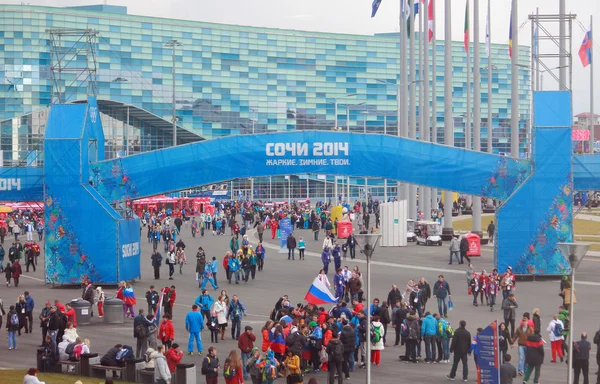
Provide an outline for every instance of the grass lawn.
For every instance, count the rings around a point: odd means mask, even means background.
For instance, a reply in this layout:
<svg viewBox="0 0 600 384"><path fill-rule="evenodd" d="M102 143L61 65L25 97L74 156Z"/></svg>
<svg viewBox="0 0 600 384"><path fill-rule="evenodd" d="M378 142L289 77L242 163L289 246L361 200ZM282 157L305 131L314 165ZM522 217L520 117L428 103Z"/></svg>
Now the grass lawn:
<svg viewBox="0 0 600 384"><path fill-rule="evenodd" d="M99 378L80 377L72 375L59 374L38 373L38 379L47 384L72 384L79 380L84 384L103 384L105 381ZM26 370L1 370L0 373L1 378L0 381L5 384L23 384L23 378L26 374ZM126 382L118 381L114 381L115 384L123 384Z"/></svg>
<svg viewBox="0 0 600 384"><path fill-rule="evenodd" d="M600 221L594 221L579 219L574 219L574 230L575 234L580 235L600 235ZM467 219L453 222L454 229L461 231L470 231L472 228L472 217ZM489 224L491 220L494 220L494 216L482 216L482 231L485 233ZM590 240L588 241L599 241L600 239Z"/></svg>

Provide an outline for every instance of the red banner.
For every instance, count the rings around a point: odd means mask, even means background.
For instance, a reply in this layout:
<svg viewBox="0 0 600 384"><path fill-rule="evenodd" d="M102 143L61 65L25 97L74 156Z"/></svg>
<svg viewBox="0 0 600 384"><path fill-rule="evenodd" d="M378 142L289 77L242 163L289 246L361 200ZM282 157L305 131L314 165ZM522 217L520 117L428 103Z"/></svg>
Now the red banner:
<svg viewBox="0 0 600 384"><path fill-rule="evenodd" d="M588 141L590 136L590 132L589 130L581 129L573 129L572 132L572 140L575 141Z"/></svg>

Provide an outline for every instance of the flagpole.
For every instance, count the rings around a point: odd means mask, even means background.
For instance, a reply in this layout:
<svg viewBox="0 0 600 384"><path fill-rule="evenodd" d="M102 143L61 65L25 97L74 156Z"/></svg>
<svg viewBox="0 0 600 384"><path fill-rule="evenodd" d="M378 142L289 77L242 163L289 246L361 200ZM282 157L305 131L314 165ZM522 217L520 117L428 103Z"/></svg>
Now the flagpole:
<svg viewBox="0 0 600 384"><path fill-rule="evenodd" d="M444 145L454 147L453 121L452 100L452 50L451 7L451 0L445 0L444 51ZM453 200L453 192L445 189L444 194L444 216L442 233L447 236L453 236L452 216Z"/></svg>
<svg viewBox="0 0 600 384"><path fill-rule="evenodd" d="M536 90L541 90L540 74L539 52L536 56L536 61L535 76ZM539 51L539 8L536 8L536 26L538 33L537 40L537 47L538 53Z"/></svg>
<svg viewBox="0 0 600 384"><path fill-rule="evenodd" d="M467 88L467 99L466 122L464 130L465 140L465 149L470 150L472 149L471 124L472 111L471 86L471 57L470 53L471 39L469 13L470 13L469 0L466 0L465 21L466 47L465 45L466 53L466 74L467 80L466 84ZM468 209L472 204L472 196L467 194L466 201Z"/></svg>
<svg viewBox="0 0 600 384"><path fill-rule="evenodd" d="M435 0L429 0L432 5L432 15L430 16L432 20L433 34L431 43L432 49L432 86L431 90L432 116L431 127L432 125L431 136L431 140L433 143L437 143L437 103L436 99L437 69L436 67L437 63L437 56L436 51L437 43L436 39L435 10ZM438 209L437 193L437 189L433 188L431 190L431 204L434 209Z"/></svg>
<svg viewBox="0 0 600 384"><path fill-rule="evenodd" d="M406 32L407 34L406 16L410 9L410 5L407 5L407 0L400 0L401 4L401 8L404 12L401 16L401 27L400 31L401 45L401 65L400 82L399 86L402 97L402 110L401 129L398 133L399 136L404 137L408 137L408 102L407 98L408 94L408 78L407 45ZM401 198L408 201L409 191L409 184L397 182L397 186L399 193L401 190Z"/></svg>
<svg viewBox="0 0 600 384"><path fill-rule="evenodd" d="M487 152L492 154L493 130L493 125L492 102L493 95L492 92L492 71L493 67L492 65L491 42L491 0L488 0L487 27L487 34L488 46L487 50L488 62L488 76L487 80L488 102L487 133Z"/></svg>
<svg viewBox="0 0 600 384"><path fill-rule="evenodd" d="M423 48L424 53L423 60L423 76L422 80L424 93L423 98L424 102L421 104L423 108L423 123L421 131L423 141L430 142L430 109L429 105L430 99L429 90L430 92L429 79L429 15L428 11L429 6L428 2L433 0L429 0L424 2L423 11ZM426 187L422 187L423 195L419 200L422 204L422 210L425 220L429 220L431 217L431 189Z"/></svg>
<svg viewBox="0 0 600 384"><path fill-rule="evenodd" d="M519 101L518 69L519 45L518 14L518 0L512 0L511 22L512 28L512 46L511 69L511 121L511 132L510 136L511 140L511 157L518 159L519 157Z"/></svg>
<svg viewBox="0 0 600 384"><path fill-rule="evenodd" d="M474 106L473 129L473 133L474 151L481 151L481 106L480 102L481 96L480 59L479 20L479 0L473 0L473 10L474 28L473 26L474 44L473 83L473 98ZM481 216L482 212L481 205L481 196L473 196L473 203L472 214L473 219L472 232L482 236Z"/></svg>
<svg viewBox="0 0 600 384"><path fill-rule="evenodd" d="M591 49L589 50L590 54L590 113L591 123L589 129L590 129L589 146L589 153L594 155L594 133L595 129L594 106L594 83L593 70L594 66L593 53L593 19L591 14L590 17L590 26L589 37L592 43Z"/></svg>
<svg viewBox="0 0 600 384"><path fill-rule="evenodd" d="M409 25L410 23L409 32L410 33L409 40L410 62L409 68L410 88L409 96L410 98L410 108L409 117L410 121L409 132L409 138L414 139L416 138L416 107L415 78L416 72L415 53L415 41L414 36L415 29L414 4L409 5L411 12L409 18ZM409 187L408 206L409 213L408 217L417 220L416 203L416 184L410 184Z"/></svg>

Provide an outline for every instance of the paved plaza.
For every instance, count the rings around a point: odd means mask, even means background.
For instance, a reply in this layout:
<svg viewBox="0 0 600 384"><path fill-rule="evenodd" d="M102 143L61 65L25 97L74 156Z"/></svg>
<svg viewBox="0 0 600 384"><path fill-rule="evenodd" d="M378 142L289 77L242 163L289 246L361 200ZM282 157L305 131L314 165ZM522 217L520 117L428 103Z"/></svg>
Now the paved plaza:
<svg viewBox="0 0 600 384"><path fill-rule="evenodd" d="M464 265L448 265L448 246L420 246L410 243L408 247L387 249L379 247L374 254L372 268L372 297L386 298L392 284L397 284L401 290L410 278L424 277L432 284L440 273L444 274L451 287L455 309L449 315L452 325L457 329L459 320L467 320L467 329L473 333L477 327L484 327L496 319L502 320L501 309L491 312L488 307L473 307L467 292ZM321 232L319 242L314 242L312 232L297 229L294 236L305 238L307 245L306 260L287 261L287 254L277 254L278 240L270 240L270 233L265 232L266 249L265 270L257 273L257 279L246 284L227 284L221 266L218 274L219 288L227 290L230 296L236 293L247 308L248 316L242 320L243 325L251 325L258 334L276 301L283 294L288 294L292 303L301 303L313 279L321 267L319 252L323 237ZM192 238L188 227L183 229L183 234L188 262L181 276L176 268L175 281L168 281L168 267L163 264L160 281L154 280L150 261L151 247L142 231L142 278L134 286L139 308L146 308L144 293L152 283L158 288L174 284L177 288L177 299L174 311L175 340L185 348L188 344L183 319L200 292L195 280L195 252L200 245L211 259L214 255L220 262L228 247L230 236L214 236L209 232L203 237ZM404 347L390 347L383 350L381 366L373 368L373 383L415 382L426 383L445 382L450 369L449 364L405 364L397 359L404 351ZM578 273L576 325L577 334L584 330L593 335L599 325L600 309L598 305L600 258L591 256L582 262ZM517 281L516 295L519 306L518 316L537 307L541 309L543 336L548 339L545 327L561 303L558 280ZM43 266L41 261L37 272L23 275L19 288L0 286L0 294L6 309L23 291L28 290L36 302L35 319L46 300L60 299L63 303L80 296L81 288L51 288L43 284ZM79 326L78 334L90 339L92 351L102 354L110 347L118 343L134 345L132 321L128 320L122 325L111 326L103 324L98 318L93 318L93 325ZM26 368L35 365L35 349L41 342L41 331L36 320L33 335L24 334L18 338L18 351L8 351L3 341L1 347L0 368ZM550 345L548 341L542 375L542 383L566 383L566 364L550 364ZM472 259L475 269L491 271L493 263L492 247L484 246L482 257ZM218 344L219 357L223 360L226 354L237 346L227 331L227 340ZM342 265L357 266L365 272L365 258L357 251L357 259L343 261ZM365 370L360 370L351 375L351 382L364 382ZM469 361L469 382L476 382L475 366L471 357ZM182 362L200 364L202 357L186 355ZM210 344L209 334L205 331L202 335L205 352ZM435 301L430 301L427 309L436 312ZM108 286L105 291L109 297L117 290ZM318 374L320 384L326 382L325 373ZM596 372L595 361L591 361L590 373ZM508 351L516 357L517 347ZM249 233L255 243L254 232ZM395 331L389 327L390 336ZM199 378L198 382L204 382L204 378Z"/></svg>

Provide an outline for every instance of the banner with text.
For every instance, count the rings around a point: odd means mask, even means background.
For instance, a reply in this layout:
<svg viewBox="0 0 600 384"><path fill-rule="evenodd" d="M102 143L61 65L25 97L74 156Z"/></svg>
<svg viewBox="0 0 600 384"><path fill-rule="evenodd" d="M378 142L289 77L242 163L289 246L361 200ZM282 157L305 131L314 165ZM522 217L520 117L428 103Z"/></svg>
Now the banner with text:
<svg viewBox="0 0 600 384"><path fill-rule="evenodd" d="M477 343L479 354L477 358L478 362L477 375L478 384L499 384L500 381L499 360L498 324L497 319L477 335Z"/></svg>

